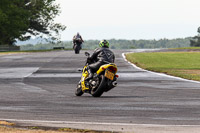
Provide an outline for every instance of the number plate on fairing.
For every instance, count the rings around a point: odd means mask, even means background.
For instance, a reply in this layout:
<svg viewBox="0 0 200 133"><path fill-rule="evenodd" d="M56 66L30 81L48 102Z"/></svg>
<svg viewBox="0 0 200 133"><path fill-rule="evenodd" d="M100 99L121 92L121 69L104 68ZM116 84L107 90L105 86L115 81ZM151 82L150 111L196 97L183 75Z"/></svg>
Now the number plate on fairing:
<svg viewBox="0 0 200 133"><path fill-rule="evenodd" d="M107 70L105 73L105 77L111 80L115 79L114 78L114 73L111 72Z"/></svg>

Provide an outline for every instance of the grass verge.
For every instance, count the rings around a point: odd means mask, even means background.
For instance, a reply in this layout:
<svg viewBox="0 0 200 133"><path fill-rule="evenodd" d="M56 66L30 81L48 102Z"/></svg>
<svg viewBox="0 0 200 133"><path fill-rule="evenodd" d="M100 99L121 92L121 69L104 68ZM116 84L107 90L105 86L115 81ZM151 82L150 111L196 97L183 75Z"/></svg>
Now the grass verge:
<svg viewBox="0 0 200 133"><path fill-rule="evenodd" d="M4 121L0 121L0 133L109 133L111 132L101 131L95 131L84 129L79 129L65 128L61 128L45 127L22 127L13 123L8 122Z"/></svg>
<svg viewBox="0 0 200 133"><path fill-rule="evenodd" d="M13 54L22 53L26 53L24 52L18 51L20 52L0 52L0 56L1 55Z"/></svg>
<svg viewBox="0 0 200 133"><path fill-rule="evenodd" d="M200 50L200 47L181 47L179 48L170 48L173 49L181 49L194 50Z"/></svg>
<svg viewBox="0 0 200 133"><path fill-rule="evenodd" d="M56 51L62 51L63 49L61 50L60 49L56 50L51 49L49 50L34 50L20 51L7 51L3 52L5 51L0 51L0 55L4 55L13 54L28 53L35 52L45 52ZM65 49L63 50L73 50L71 49Z"/></svg>
<svg viewBox="0 0 200 133"><path fill-rule="evenodd" d="M74 50L72 49L47 49L43 50L28 50L14 51L0 51L0 53L15 53L28 52L43 52L56 51L69 50Z"/></svg>
<svg viewBox="0 0 200 133"><path fill-rule="evenodd" d="M187 79L200 81L200 52L155 52L152 53L135 53L127 54L126 57L129 61L144 69L152 71L164 73L166 74L184 78Z"/></svg>

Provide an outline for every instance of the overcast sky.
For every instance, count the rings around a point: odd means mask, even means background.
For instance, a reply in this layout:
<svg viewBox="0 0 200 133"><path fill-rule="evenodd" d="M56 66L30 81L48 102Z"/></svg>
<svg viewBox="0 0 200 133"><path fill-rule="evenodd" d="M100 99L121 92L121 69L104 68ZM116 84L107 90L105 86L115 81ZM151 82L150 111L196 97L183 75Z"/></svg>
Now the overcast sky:
<svg viewBox="0 0 200 133"><path fill-rule="evenodd" d="M85 40L92 39L113 39L111 38L120 39L153 39L170 38L168 39L177 38L182 38L197 35L197 29L200 25L200 0L56 0L56 2L60 4L62 13L56 18L56 22L62 23L67 26L66 30L61 34L61 40L71 40L74 34L79 32Z"/></svg>

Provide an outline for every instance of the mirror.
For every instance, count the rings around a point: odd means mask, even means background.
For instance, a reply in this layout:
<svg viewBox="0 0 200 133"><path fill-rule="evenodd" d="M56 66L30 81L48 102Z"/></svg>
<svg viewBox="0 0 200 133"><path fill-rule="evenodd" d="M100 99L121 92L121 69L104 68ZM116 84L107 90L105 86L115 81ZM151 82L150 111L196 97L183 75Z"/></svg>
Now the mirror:
<svg viewBox="0 0 200 133"><path fill-rule="evenodd" d="M86 52L85 53L86 56L90 56L90 53Z"/></svg>

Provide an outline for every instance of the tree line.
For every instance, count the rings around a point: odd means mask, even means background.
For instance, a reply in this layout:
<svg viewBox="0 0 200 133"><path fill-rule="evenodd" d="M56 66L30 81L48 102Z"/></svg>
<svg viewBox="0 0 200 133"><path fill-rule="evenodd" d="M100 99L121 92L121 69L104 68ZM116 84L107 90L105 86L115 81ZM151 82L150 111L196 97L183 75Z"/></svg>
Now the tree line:
<svg viewBox="0 0 200 133"><path fill-rule="evenodd" d="M200 26L197 31L198 33L198 35L194 37L190 40L190 46L195 47L200 47Z"/></svg>
<svg viewBox="0 0 200 133"><path fill-rule="evenodd" d="M14 45L16 41L16 39L23 41L27 40L31 38L31 36L39 36L45 38L49 38L53 41L55 40L59 40L59 31L63 31L66 27L63 25L54 22L54 18L60 13L60 9L59 5L55 3L55 0L1 0L0 3L0 45Z"/></svg>
<svg viewBox="0 0 200 133"><path fill-rule="evenodd" d="M112 39L108 40L110 43L110 48L113 49L126 49L145 48L172 48L185 47L189 47L190 45L190 39L191 41L192 37L187 37L187 38L169 39L151 40L132 40L116 39ZM64 42L54 44L52 43L48 43L42 44L44 43L39 43L35 45L31 44L23 45L19 46L21 47L21 50L41 50L52 49L55 47L63 47L67 49L72 49L73 43L72 45L72 41L62 41ZM100 40L85 40L84 44L83 45L83 49L94 49L99 47L99 44Z"/></svg>

